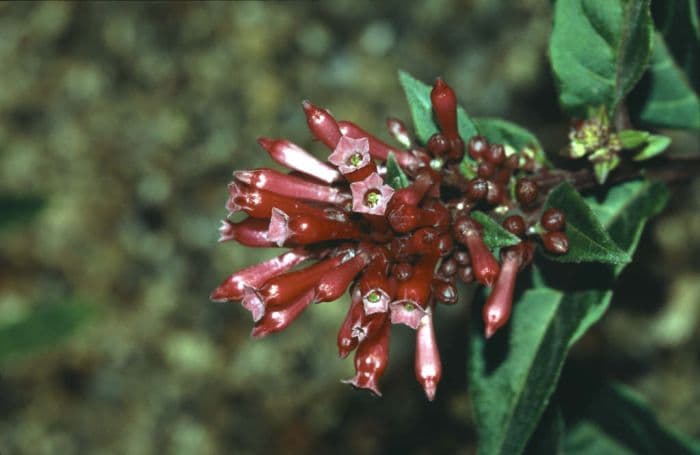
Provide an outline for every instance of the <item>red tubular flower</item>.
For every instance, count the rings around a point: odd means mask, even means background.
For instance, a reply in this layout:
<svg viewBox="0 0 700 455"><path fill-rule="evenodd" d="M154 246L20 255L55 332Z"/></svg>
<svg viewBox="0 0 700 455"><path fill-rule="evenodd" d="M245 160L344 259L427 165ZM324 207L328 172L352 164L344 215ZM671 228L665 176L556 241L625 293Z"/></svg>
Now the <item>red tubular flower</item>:
<svg viewBox="0 0 700 455"><path fill-rule="evenodd" d="M245 288L255 289L259 288L265 282L273 277L289 270L298 264L311 257L310 253L300 250L289 251L266 261L243 269L231 275L218 286L210 295L211 300L218 302L237 300L241 300L244 296Z"/></svg>
<svg viewBox="0 0 700 455"><path fill-rule="evenodd" d="M238 181L257 189L267 191L290 198L300 199L341 205L351 198L350 194L343 192L338 188L311 182L305 179L295 176L286 174L270 169L263 168L250 171L234 171L234 178Z"/></svg>
<svg viewBox="0 0 700 455"><path fill-rule="evenodd" d="M290 215L298 214L305 215L312 215L323 218L325 213L321 208L307 204L289 197L284 196L267 191L253 188L238 182L234 182L229 185L229 199L227 207L231 213L235 213L239 211L244 211L250 216L256 218L270 218L273 208L279 209Z"/></svg>
<svg viewBox="0 0 700 455"><path fill-rule="evenodd" d="M335 148L342 135L337 123L331 114L327 111L314 105L309 100L304 100L302 104L307 120L308 126L314 137L322 142L331 150Z"/></svg>
<svg viewBox="0 0 700 455"><path fill-rule="evenodd" d="M394 148L364 130L352 122L346 121L339 121L338 125L343 135L353 138L367 138L369 142L369 153L375 158L382 160L386 160L390 152L393 152L397 161L400 165L409 169L413 169L418 168L420 164L419 160L408 152Z"/></svg>
<svg viewBox="0 0 700 455"><path fill-rule="evenodd" d="M259 137L258 142L270 155L275 161L289 169L295 170L328 183L334 183L342 180L342 176L339 171L328 164L321 161L311 154L300 147L287 140L276 140L264 137Z"/></svg>
<svg viewBox="0 0 700 455"><path fill-rule="evenodd" d="M495 285L483 308L483 318L485 325L485 337L489 338L494 335L497 330L507 323L511 313L513 294L518 271L521 265L522 260L522 256L517 247L506 249L502 257L503 261L502 266Z"/></svg>
<svg viewBox="0 0 700 455"><path fill-rule="evenodd" d="M285 305L279 308L268 311L258 320L251 333L252 338L260 338L283 330L299 317L304 310L313 302L314 296L313 288Z"/></svg>
<svg viewBox="0 0 700 455"><path fill-rule="evenodd" d="M355 256L338 267L324 274L316 286L316 302L331 302L340 298L357 275L366 267L369 262L369 256L366 252L362 251Z"/></svg>
<svg viewBox="0 0 700 455"><path fill-rule="evenodd" d="M320 217L305 215L288 216L284 211L273 208L267 231L267 238L279 246L302 246L332 240L359 238L363 234L354 223L335 220L327 217Z"/></svg>
<svg viewBox="0 0 700 455"><path fill-rule="evenodd" d="M344 358L357 347L358 340L354 333L354 329L364 315L362 295L358 287L351 291L351 303L346 316L339 330L337 337L337 345L339 353L339 357Z"/></svg>
<svg viewBox="0 0 700 455"><path fill-rule="evenodd" d="M481 227L475 220L465 216L458 219L454 225L454 236L457 241L468 248L474 275L479 282L486 286L491 287L495 281L499 273L500 266L485 244L479 231Z"/></svg>
<svg viewBox="0 0 700 455"><path fill-rule="evenodd" d="M437 387L442 375L442 366L434 329L432 311L429 311L421 320L418 326L416 334L415 369L416 378L421 385L429 401L433 401L435 396Z"/></svg>
<svg viewBox="0 0 700 455"><path fill-rule="evenodd" d="M323 274L341 265L347 258L344 252L333 257L324 260L301 270L289 272L270 279L257 291L247 291L243 300L244 306L256 308L263 304L264 309L277 308L282 308L292 300L310 289L313 289Z"/></svg>
<svg viewBox="0 0 700 455"><path fill-rule="evenodd" d="M431 103L442 132L449 142L450 150L447 157L454 161L460 161L464 152L464 144L459 135L457 120L457 100L454 91L440 78L438 77L431 92Z"/></svg>
<svg viewBox="0 0 700 455"><path fill-rule="evenodd" d="M367 334L366 338L360 342L355 355L355 365L356 373L354 377L348 380L341 381L350 384L355 387L369 390L378 396L382 396L378 385L378 382L387 367L389 356L389 341L390 325L386 317L379 328L372 333Z"/></svg>
<svg viewBox="0 0 700 455"><path fill-rule="evenodd" d="M275 243L269 240L267 234L267 227L268 223L264 220L252 218L248 218L240 222L236 223L226 220L222 220L219 230L220 235L219 242L234 240L246 246L255 247L270 247L275 246Z"/></svg>
<svg viewBox="0 0 700 455"><path fill-rule="evenodd" d="M350 121L337 122L328 111L305 101L303 107L312 136L332 151L325 162L289 141L261 137L258 141L275 161L291 170L287 173L265 168L235 172L226 207L230 213L245 212L249 217L240 222L223 221L220 241L235 240L250 247L286 246L294 250L232 274L210 294L213 301L240 300L256 322L251 336L260 337L285 329L312 303L336 301L349 288L351 302L337 336L338 353L343 358L355 349L355 376L346 382L379 395L378 381L387 367L391 324L403 324L416 329L415 373L429 400L433 400L442 371L433 322L436 303L455 304L458 300L456 281L481 283L494 288L483 310L487 338L508 321L517 272L531 261L534 244L530 215L544 196L523 190L532 175L532 159L523 161L521 152L507 156L504 147L477 136L468 141L469 154L477 163L467 165L475 175L465 178L458 163L464 152L464 141L459 135L456 96L450 87L438 78L431 92L432 107L440 130L425 143L412 141L404 124L394 118L387 121L388 130L403 148L390 146ZM519 204L527 217L510 217L503 225L522 239L518 245L502 250L502 268L489 250L481 233L483 227L468 215L475 207L496 214L502 207L517 213ZM550 212L540 221L547 231L541 238L545 248L566 255L568 240L564 232L564 214ZM399 185L387 160L392 152L409 182ZM305 259L315 259L314 263L295 269Z"/></svg>

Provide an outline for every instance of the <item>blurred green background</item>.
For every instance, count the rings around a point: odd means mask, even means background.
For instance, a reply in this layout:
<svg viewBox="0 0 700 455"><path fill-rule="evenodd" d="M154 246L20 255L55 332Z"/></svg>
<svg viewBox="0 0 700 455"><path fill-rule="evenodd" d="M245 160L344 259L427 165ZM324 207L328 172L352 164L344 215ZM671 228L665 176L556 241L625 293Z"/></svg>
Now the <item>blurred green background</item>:
<svg viewBox="0 0 700 455"><path fill-rule="evenodd" d="M334 336L346 310L342 302L315 306L285 332L259 341L250 340L251 316L237 304L211 304L208 293L232 271L274 254L216 243L218 220L225 216L226 185L233 170L273 165L256 143L257 136L285 137L320 153L307 132L300 102L306 97L386 138L384 120L387 116L410 117L395 73L399 67L426 81L442 75L456 90L463 105L474 115L505 117L538 134L549 151L564 145L568 122L559 112L545 52L552 14L548 0L502 0L387 2L343 0L330 2L130 3L0 3L0 450L1 454L300 453L473 453L475 442L466 383L466 304L441 311L437 326L446 371L435 402L427 403L413 375L413 336L400 327L393 330L391 366L382 383L385 398L377 399L338 383L353 374L352 360L337 359ZM676 186L670 207L646 232L634 265L625 272L611 312L574 350L573 357L611 377L630 383L648 399L666 424L700 437L700 259L700 180ZM676 136L678 147L698 154L698 137Z"/></svg>

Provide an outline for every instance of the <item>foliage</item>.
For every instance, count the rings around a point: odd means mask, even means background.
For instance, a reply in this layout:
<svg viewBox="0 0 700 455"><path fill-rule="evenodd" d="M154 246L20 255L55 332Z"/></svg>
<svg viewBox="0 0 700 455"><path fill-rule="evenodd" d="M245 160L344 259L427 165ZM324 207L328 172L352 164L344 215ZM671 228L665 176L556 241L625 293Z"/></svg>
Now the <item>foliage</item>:
<svg viewBox="0 0 700 455"><path fill-rule="evenodd" d="M567 215L566 233L570 241L570 251L561 257L544 251L532 271L530 285L519 289L510 324L492 339L484 339L480 313L485 294L475 303L472 316L468 369L470 389L480 443L479 452L485 454L518 454L527 449L533 453L659 453L698 453L698 444L665 429L633 394L620 385L601 388L583 417L572 423L563 418L559 402L551 401L570 347L604 315L612 300L616 278L631 260L647 220L661 211L669 196L664 184L640 179L609 185L591 195L582 195L566 181L550 191L543 206L564 209ZM645 126L700 130L700 103L696 92L700 34L694 1L670 1L663 10L663 20L655 18L661 29L655 30L648 0L558 0L554 6L554 23L549 48L551 64L559 89L559 100L564 111L581 119L602 107L613 116L629 107L631 116ZM469 138L474 131L517 150L529 147L542 154L542 147L534 135L518 125L499 119L471 119L464 109L459 109L460 130ZM439 129L431 114L430 87L401 71L400 76L419 139L424 142ZM668 149L670 138L641 129L617 131L618 149L636 151L625 159L639 161L654 158ZM493 250L517 243L518 239L500 227L490 214L476 211L471 215L484 226L486 244ZM543 157L539 162L550 165Z"/></svg>

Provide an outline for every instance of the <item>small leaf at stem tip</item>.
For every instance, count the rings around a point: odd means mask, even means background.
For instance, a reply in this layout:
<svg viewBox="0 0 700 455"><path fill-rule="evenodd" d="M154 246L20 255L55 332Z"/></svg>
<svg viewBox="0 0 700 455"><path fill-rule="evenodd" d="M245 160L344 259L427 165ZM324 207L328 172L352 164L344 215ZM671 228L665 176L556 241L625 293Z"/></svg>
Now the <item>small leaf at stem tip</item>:
<svg viewBox="0 0 700 455"><path fill-rule="evenodd" d="M645 131L633 130L625 130L618 133L617 136L623 149L634 149L641 146L646 143L651 134Z"/></svg>
<svg viewBox="0 0 700 455"><path fill-rule="evenodd" d="M671 140L669 137L661 135L651 135L648 139L647 144L633 159L636 161L641 161L649 159L654 157L662 153L667 149L671 142Z"/></svg>

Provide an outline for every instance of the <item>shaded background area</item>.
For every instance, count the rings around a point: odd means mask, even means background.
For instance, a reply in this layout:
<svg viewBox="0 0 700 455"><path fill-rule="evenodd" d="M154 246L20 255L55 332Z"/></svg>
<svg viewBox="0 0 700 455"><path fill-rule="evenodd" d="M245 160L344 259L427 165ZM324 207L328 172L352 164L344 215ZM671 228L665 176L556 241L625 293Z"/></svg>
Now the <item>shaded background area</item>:
<svg viewBox="0 0 700 455"><path fill-rule="evenodd" d="M428 404L414 378L412 333L399 327L392 332L392 362L383 383L383 400L355 392L337 381L352 376L352 360L337 359L334 336L346 310L343 301L313 307L285 332L256 342L249 339L250 317L238 304L211 304L207 295L228 273L273 254L216 243L218 220L225 215L226 186L233 170L273 165L255 141L258 136L286 137L321 154L307 132L300 102L306 97L386 138L384 119L389 115L410 117L395 73L399 67L428 82L440 74L454 87L467 110L475 116L499 116L521 124L539 135L548 150L555 151L566 141L567 121L558 111L545 51L552 16L548 0L472 1L375 2L342 1L323 3L154 3L144 4L0 3L0 219L22 210L26 219L0 229L0 452L4 455L19 453L329 453L473 453L475 443L466 385L466 304L441 311L437 326L446 371L435 402ZM670 206L646 233L634 264L624 274L610 314L574 349L574 358L600 368L602 374L633 384L652 404L664 422L700 437L699 343L700 293L700 180L676 187ZM699 153L697 137L677 136L681 143Z"/></svg>

